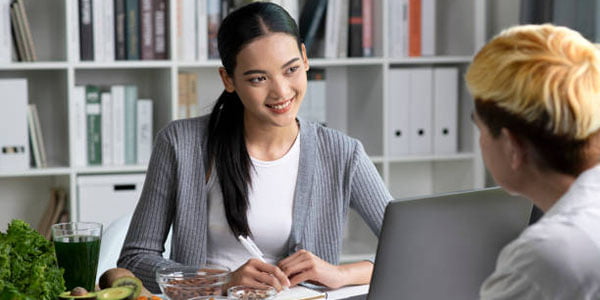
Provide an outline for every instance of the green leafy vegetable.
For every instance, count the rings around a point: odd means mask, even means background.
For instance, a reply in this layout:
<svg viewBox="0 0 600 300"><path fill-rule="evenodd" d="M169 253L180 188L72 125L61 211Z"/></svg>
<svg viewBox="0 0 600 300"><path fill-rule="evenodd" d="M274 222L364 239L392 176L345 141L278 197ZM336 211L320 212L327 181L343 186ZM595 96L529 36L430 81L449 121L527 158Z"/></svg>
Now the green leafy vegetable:
<svg viewBox="0 0 600 300"><path fill-rule="evenodd" d="M47 240L22 220L13 220L9 225L6 233L0 233L0 300L55 300L61 292L65 290L63 275L63 270L58 267L53 243Z"/></svg>

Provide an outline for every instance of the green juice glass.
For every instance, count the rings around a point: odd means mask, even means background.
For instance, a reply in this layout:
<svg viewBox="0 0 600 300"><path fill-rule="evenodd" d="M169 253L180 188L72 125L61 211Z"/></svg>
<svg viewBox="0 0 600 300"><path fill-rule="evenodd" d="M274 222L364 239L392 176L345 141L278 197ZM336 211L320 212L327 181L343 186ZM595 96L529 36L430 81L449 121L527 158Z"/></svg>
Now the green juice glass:
<svg viewBox="0 0 600 300"><path fill-rule="evenodd" d="M59 267L63 268L64 272L63 276L67 290L71 290L76 287L82 287L89 291L94 291L95 287L95 282L98 264L102 231L102 224L90 222L71 222L67 223L61 223L52 225L52 236L55 248L56 255Z"/></svg>

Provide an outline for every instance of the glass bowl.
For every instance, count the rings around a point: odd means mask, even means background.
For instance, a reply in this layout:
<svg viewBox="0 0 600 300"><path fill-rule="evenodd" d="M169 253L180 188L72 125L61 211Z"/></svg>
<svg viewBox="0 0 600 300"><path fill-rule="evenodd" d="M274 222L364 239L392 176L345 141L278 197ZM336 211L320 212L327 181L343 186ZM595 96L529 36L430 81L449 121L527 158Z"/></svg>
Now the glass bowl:
<svg viewBox="0 0 600 300"><path fill-rule="evenodd" d="M173 266L160 268L156 273L156 280L164 296L171 300L187 300L191 298L202 296L220 296L223 292L223 285L229 281L230 273L230 269L224 266L212 265L205 265L201 266Z"/></svg>
<svg viewBox="0 0 600 300"><path fill-rule="evenodd" d="M251 300L261 300L274 299L277 294L277 290L275 288L271 287L264 289L253 288L244 286L233 286L228 289L227 293L228 299Z"/></svg>

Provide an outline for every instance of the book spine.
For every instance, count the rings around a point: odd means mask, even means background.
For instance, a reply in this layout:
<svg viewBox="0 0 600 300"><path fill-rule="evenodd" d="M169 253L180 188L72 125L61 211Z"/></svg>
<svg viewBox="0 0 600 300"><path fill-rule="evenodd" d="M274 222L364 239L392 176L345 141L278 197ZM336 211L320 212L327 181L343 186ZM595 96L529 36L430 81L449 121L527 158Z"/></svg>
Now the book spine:
<svg viewBox="0 0 600 300"><path fill-rule="evenodd" d="M27 119L29 136L30 146L31 155L33 159L32 162L34 167L38 167L38 168L42 166L40 153L39 146L37 142L38 139L36 135L35 124L35 120L33 114L33 104L29 104L27 108Z"/></svg>
<svg viewBox="0 0 600 300"><path fill-rule="evenodd" d="M86 110L87 130L88 164L91 165L98 165L102 163L101 148L102 148L101 141L101 116L100 111L101 109L99 87L88 85L86 88Z"/></svg>
<svg viewBox="0 0 600 300"><path fill-rule="evenodd" d="M104 31L104 0L92 0L93 23L94 51L94 61L101 62L107 61L104 54L104 47L105 43L104 36L105 38Z"/></svg>
<svg viewBox="0 0 600 300"><path fill-rule="evenodd" d="M364 21L362 11L362 0L350 0L349 32L348 35L348 55L351 57L359 57L363 56L363 31Z"/></svg>
<svg viewBox="0 0 600 300"><path fill-rule="evenodd" d="M0 63L7 63L11 62L12 56L12 42L11 35L10 0L0 0Z"/></svg>
<svg viewBox="0 0 600 300"><path fill-rule="evenodd" d="M47 159L44 141L41 126L38 110L36 105L32 105L31 110L32 108L32 113L34 122L33 123L35 127L35 133L36 141L38 145L40 161L40 163L39 167L43 168L47 167Z"/></svg>
<svg viewBox="0 0 600 300"><path fill-rule="evenodd" d="M197 60L204 61L208 59L208 26L207 9L207 5L206 1L196 1L196 21L197 43L196 49L197 51L196 56Z"/></svg>
<svg viewBox="0 0 600 300"><path fill-rule="evenodd" d="M80 61L80 39L79 34L80 36L79 12L79 1L73 1L71 7L69 24L70 24L71 37L70 46L70 50L72 57L71 59L76 62Z"/></svg>
<svg viewBox="0 0 600 300"><path fill-rule="evenodd" d="M139 4L140 6L140 26L141 48L141 60L150 60L154 59L154 25L153 16L154 10L153 6L154 4L154 0L140 0Z"/></svg>
<svg viewBox="0 0 600 300"><path fill-rule="evenodd" d="M340 0L338 3L339 10L338 15L339 19L337 22L338 29L338 34L337 39L338 37L337 56L339 58L344 58L348 57L348 51L349 43L348 45L349 23L349 14L350 8L348 0Z"/></svg>
<svg viewBox="0 0 600 300"><path fill-rule="evenodd" d="M126 46L128 60L139 60L140 56L139 29L139 6L138 0L125 0L126 10L126 38L127 48Z"/></svg>
<svg viewBox="0 0 600 300"><path fill-rule="evenodd" d="M422 10L421 17L422 15L421 26L421 56L434 56L436 52L435 50L436 46L435 40L436 14L436 0L422 0Z"/></svg>
<svg viewBox="0 0 600 300"><path fill-rule="evenodd" d="M94 42L93 27L92 18L93 20L92 11L92 0L79 0L79 9L80 39L80 57L81 61L94 61Z"/></svg>
<svg viewBox="0 0 600 300"><path fill-rule="evenodd" d="M180 3L180 10L181 14L179 16L180 36L178 37L179 55L179 60L184 61L191 61L195 60L196 56L196 9L195 0L182 0Z"/></svg>
<svg viewBox="0 0 600 300"><path fill-rule="evenodd" d="M362 38L363 56L367 57L371 57L374 55L373 50L373 0L362 0L362 7L363 27Z"/></svg>
<svg viewBox="0 0 600 300"><path fill-rule="evenodd" d="M125 4L125 0L114 0L114 12L115 16L114 20L115 40L115 56L116 60L127 60L126 39L126 19Z"/></svg>
<svg viewBox="0 0 600 300"><path fill-rule="evenodd" d="M199 116L199 105L197 87L198 77L198 73L189 73L187 77L188 82L187 86L188 90L188 111L187 118Z"/></svg>
<svg viewBox="0 0 600 300"><path fill-rule="evenodd" d="M74 90L74 97L73 101L74 105L74 110L73 114L76 126L75 135L74 164L77 166L83 166L87 165L87 125L86 114L85 107L86 109L85 86L76 86Z"/></svg>
<svg viewBox="0 0 600 300"><path fill-rule="evenodd" d="M11 15L12 31L13 37L15 41L17 51L18 61L26 61L27 59L22 32L22 27L20 19L18 15L16 5L12 3L10 10Z"/></svg>
<svg viewBox="0 0 600 300"><path fill-rule="evenodd" d="M143 165L147 164L149 162L152 148L153 135L152 110L152 100L148 99L141 99L137 101L137 163Z"/></svg>
<svg viewBox="0 0 600 300"><path fill-rule="evenodd" d="M111 93L107 92L103 92L101 95L101 116L102 148L102 165L113 165L113 144L112 125L113 121L112 110L112 97Z"/></svg>
<svg viewBox="0 0 600 300"><path fill-rule="evenodd" d="M155 0L154 7L154 59L167 59L167 49L168 19L167 0Z"/></svg>
<svg viewBox="0 0 600 300"><path fill-rule="evenodd" d="M178 119L188 118L189 113L189 104L188 96L189 92L188 85L189 81L188 80L188 73L179 73L178 76L178 107L177 105Z"/></svg>
<svg viewBox="0 0 600 300"><path fill-rule="evenodd" d="M324 54L326 58L335 58L337 54L338 40L338 29L336 24L336 20L340 21L339 20L338 14L337 10L339 9L337 0L328 1L326 17L325 22L325 52Z"/></svg>
<svg viewBox="0 0 600 300"><path fill-rule="evenodd" d="M208 59L218 59L219 57L217 41L217 37L218 29L220 25L221 21L220 8L221 10L220 1L218 0L207 0L207 11L208 33Z"/></svg>
<svg viewBox="0 0 600 300"><path fill-rule="evenodd" d="M105 60L111 62L115 60L115 30L114 25L115 21L114 0L104 0L103 3L104 4L103 11L104 12L103 17L104 18L103 23L104 40L103 53Z"/></svg>
<svg viewBox="0 0 600 300"><path fill-rule="evenodd" d="M136 111L137 107L138 93L136 86L125 86L125 94L124 111L125 115L124 124L125 129L124 133L125 153L125 164L137 164L136 135L136 126L137 122L136 119L137 115Z"/></svg>
<svg viewBox="0 0 600 300"><path fill-rule="evenodd" d="M422 30L421 26L422 0L409 0L409 12L408 25L409 35L408 56L414 57L422 55L421 48Z"/></svg>
<svg viewBox="0 0 600 300"><path fill-rule="evenodd" d="M36 61L37 57L33 41L31 32L28 18L23 0L16 0L16 2L19 7L19 12L21 16L24 27L24 35L26 48L29 56L28 61Z"/></svg>
<svg viewBox="0 0 600 300"><path fill-rule="evenodd" d="M124 104L125 94L125 87L121 85L115 85L111 87L112 105L112 114L113 120L112 124L113 146L113 163L116 165L125 165L125 143L124 139L125 127L124 128L125 120Z"/></svg>

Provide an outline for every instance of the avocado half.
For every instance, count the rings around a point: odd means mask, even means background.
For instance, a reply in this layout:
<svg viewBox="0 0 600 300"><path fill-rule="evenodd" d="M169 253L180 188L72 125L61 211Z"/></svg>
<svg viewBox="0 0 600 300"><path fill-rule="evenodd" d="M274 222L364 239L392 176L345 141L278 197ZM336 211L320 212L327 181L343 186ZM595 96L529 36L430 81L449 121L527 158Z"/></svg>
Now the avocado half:
<svg viewBox="0 0 600 300"><path fill-rule="evenodd" d="M131 300L135 299L134 296L134 292L131 288L126 286L120 287L113 287L104 289L96 292L96 298L93 299L102 300Z"/></svg>
<svg viewBox="0 0 600 300"><path fill-rule="evenodd" d="M92 300L96 300L97 298L96 293L94 292L88 292L87 294L83 295L71 295L71 291L64 291L66 292L62 292L59 296L59 299L79 299Z"/></svg>

